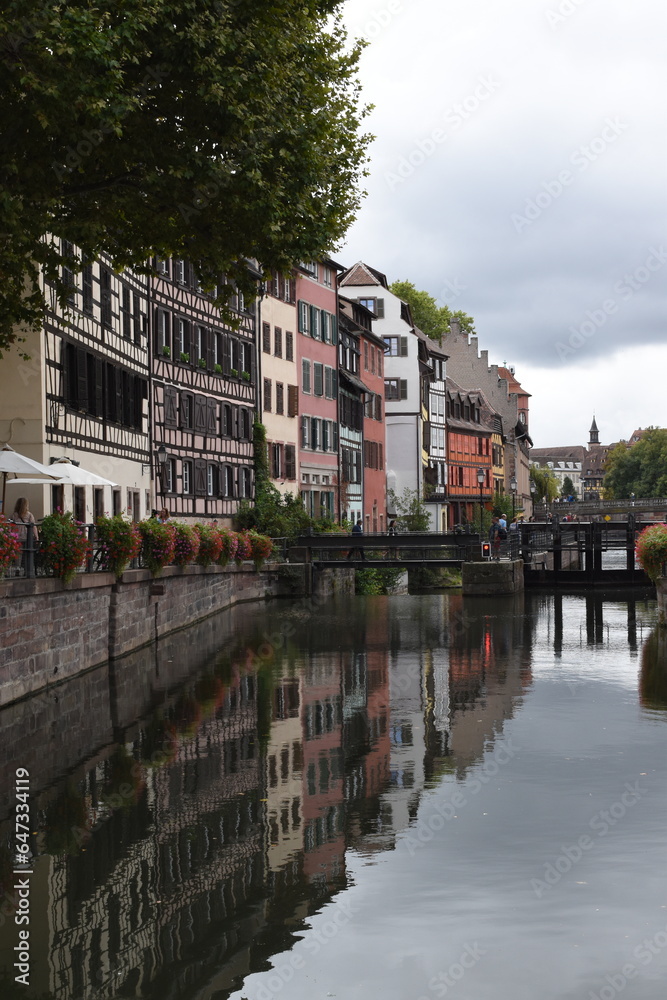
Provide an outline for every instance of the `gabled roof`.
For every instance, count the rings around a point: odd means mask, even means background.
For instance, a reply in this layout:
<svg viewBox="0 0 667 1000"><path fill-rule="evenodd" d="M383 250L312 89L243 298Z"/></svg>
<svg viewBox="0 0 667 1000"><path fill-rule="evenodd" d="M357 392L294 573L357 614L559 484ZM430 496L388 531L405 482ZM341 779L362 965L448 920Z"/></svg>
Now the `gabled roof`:
<svg viewBox="0 0 667 1000"><path fill-rule="evenodd" d="M433 340L420 329L416 326L413 326L413 331L418 338L426 347L428 353L446 361L449 357L437 342Z"/></svg>
<svg viewBox="0 0 667 1000"><path fill-rule="evenodd" d="M382 273L359 261L343 274L339 280L339 286L358 285L364 286L371 285L378 285L388 290L388 285L386 276Z"/></svg>

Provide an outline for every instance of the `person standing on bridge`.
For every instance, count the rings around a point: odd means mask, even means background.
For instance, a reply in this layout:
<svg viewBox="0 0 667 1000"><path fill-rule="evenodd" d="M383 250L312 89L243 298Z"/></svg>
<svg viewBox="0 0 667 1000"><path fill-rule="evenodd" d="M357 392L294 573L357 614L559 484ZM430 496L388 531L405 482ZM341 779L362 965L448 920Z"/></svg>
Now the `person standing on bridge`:
<svg viewBox="0 0 667 1000"><path fill-rule="evenodd" d="M359 546L351 548L346 559L350 560L358 555L361 560L365 562L365 553L363 547ZM363 536L363 526L361 518L359 518L352 528L352 534L358 536Z"/></svg>

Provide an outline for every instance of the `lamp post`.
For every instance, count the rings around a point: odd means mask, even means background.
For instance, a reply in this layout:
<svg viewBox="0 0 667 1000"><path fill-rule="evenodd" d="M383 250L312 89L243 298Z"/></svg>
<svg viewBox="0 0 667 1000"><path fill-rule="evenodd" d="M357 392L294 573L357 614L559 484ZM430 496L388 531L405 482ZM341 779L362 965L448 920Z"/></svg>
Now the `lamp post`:
<svg viewBox="0 0 667 1000"><path fill-rule="evenodd" d="M531 502L531 515L534 515L535 495L537 490L535 482L531 480L530 484Z"/></svg>
<svg viewBox="0 0 667 1000"><path fill-rule="evenodd" d="M164 473L168 458L167 450L164 444L162 442L156 452L157 472L157 477L159 485L159 489L157 491L160 495L164 495Z"/></svg>
<svg viewBox="0 0 667 1000"><path fill-rule="evenodd" d="M480 537L483 532L483 487L485 480L485 471L480 467L477 472L477 479L480 490Z"/></svg>
<svg viewBox="0 0 667 1000"><path fill-rule="evenodd" d="M512 521L515 517L516 507L516 500L517 480L513 475L510 481L510 489L512 493Z"/></svg>

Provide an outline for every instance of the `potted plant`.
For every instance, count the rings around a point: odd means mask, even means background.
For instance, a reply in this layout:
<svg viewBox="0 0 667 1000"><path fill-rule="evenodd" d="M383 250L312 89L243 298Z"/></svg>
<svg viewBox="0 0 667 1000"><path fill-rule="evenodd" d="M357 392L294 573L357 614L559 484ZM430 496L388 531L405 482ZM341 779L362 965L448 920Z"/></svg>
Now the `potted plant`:
<svg viewBox="0 0 667 1000"><path fill-rule="evenodd" d="M200 542L197 563L207 568L212 563L217 562L220 555L222 544L222 540L220 532L215 526L207 524L196 524L195 529L199 535Z"/></svg>
<svg viewBox="0 0 667 1000"><path fill-rule="evenodd" d="M20 539L18 529L4 515L0 514L0 579L8 569L17 562L21 555L22 549L22 543Z"/></svg>
<svg viewBox="0 0 667 1000"><path fill-rule="evenodd" d="M220 364L216 363L214 366L214 370L216 374L222 374L222 367Z"/></svg>
<svg viewBox="0 0 667 1000"><path fill-rule="evenodd" d="M249 382L251 377L249 372L245 371L241 371L241 378L246 381Z"/></svg>
<svg viewBox="0 0 667 1000"><path fill-rule="evenodd" d="M59 577L66 583L72 580L77 570L89 556L90 548L86 535L85 526L75 520L72 513L59 511L44 518L40 527L40 554L42 563L48 575Z"/></svg>
<svg viewBox="0 0 667 1000"><path fill-rule="evenodd" d="M238 545L238 538L236 533L225 528L219 529L222 545L220 555L218 559L218 564L225 567L230 561L235 558Z"/></svg>
<svg viewBox="0 0 667 1000"><path fill-rule="evenodd" d="M237 533L238 544L235 559L237 566L240 566L243 561L248 560L252 558L252 545L249 532L246 529Z"/></svg>
<svg viewBox="0 0 667 1000"><path fill-rule="evenodd" d="M234 377L238 377L238 370L234 368L230 368L230 376Z"/></svg>
<svg viewBox="0 0 667 1000"><path fill-rule="evenodd" d="M186 363L186 364L190 362L190 357L189 353L185 352L180 352L180 360L182 363Z"/></svg>
<svg viewBox="0 0 667 1000"><path fill-rule="evenodd" d="M156 519L153 518L140 522L139 527L142 539L142 547L141 552L144 565L148 568L154 578L158 576L164 567L173 561L174 556L175 542L175 526L170 523L162 523Z"/></svg>
<svg viewBox="0 0 667 1000"><path fill-rule="evenodd" d="M102 569L113 572L117 579L121 577L124 571L131 561L139 555L142 542L140 531L134 523L126 519L121 515L116 515L112 517L101 516L96 523L96 535L101 556Z"/></svg>
<svg viewBox="0 0 667 1000"><path fill-rule="evenodd" d="M207 361L206 358L201 357L203 358L199 358L198 362L198 366L202 369L206 369L207 365Z"/></svg>
<svg viewBox="0 0 667 1000"><path fill-rule="evenodd" d="M163 345L162 350L162 355L167 358L169 358L171 353L170 348L168 345Z"/></svg>
<svg viewBox="0 0 667 1000"><path fill-rule="evenodd" d="M266 559L271 555L273 548L273 541L269 537L250 530L248 534L251 545L251 556L258 572Z"/></svg>

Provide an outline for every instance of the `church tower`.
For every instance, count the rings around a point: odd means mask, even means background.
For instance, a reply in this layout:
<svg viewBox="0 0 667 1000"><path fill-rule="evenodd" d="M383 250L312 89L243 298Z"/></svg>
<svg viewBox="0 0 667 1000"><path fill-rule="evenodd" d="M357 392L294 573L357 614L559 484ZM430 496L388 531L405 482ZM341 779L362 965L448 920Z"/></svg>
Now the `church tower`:
<svg viewBox="0 0 667 1000"><path fill-rule="evenodd" d="M590 429L589 434L589 447L593 445L599 445L599 433L595 418L594 416Z"/></svg>

